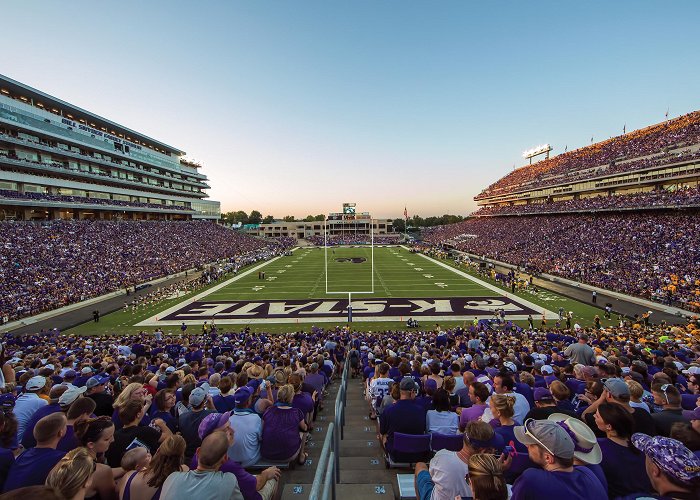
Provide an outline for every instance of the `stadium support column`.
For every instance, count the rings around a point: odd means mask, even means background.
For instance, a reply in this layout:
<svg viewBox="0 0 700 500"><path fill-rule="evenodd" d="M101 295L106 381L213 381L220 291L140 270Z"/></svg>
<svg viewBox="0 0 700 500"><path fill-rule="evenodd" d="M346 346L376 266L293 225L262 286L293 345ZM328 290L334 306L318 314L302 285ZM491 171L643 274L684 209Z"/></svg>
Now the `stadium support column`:
<svg viewBox="0 0 700 500"><path fill-rule="evenodd" d="M348 323L352 323L352 309L351 292L348 292L348 309L347 307L348 315Z"/></svg>

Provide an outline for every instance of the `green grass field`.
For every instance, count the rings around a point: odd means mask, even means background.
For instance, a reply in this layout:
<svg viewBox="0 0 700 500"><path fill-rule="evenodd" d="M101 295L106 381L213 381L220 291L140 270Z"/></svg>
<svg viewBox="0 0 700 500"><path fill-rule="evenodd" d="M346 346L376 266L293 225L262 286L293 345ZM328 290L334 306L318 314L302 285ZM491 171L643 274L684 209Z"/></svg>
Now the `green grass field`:
<svg viewBox="0 0 700 500"><path fill-rule="evenodd" d="M532 315L538 325L542 310L557 311L560 306L574 313L574 320L589 326L595 314L602 314L600 309L542 290L536 294L526 290L514 294L451 260L435 261L401 247L374 247L374 279L372 280L372 250L367 247L346 247L327 250L309 247L296 249L291 256L285 256L241 270L234 280L230 278L185 296L140 309L137 313L119 311L102 317L99 324L86 323L68 331L77 334L134 333L140 331L151 331L159 325L167 333L179 333L180 320L164 321L163 316L194 302L239 303L239 301L326 301L347 300L347 292L352 292L353 305L358 301L413 299L437 300L442 298L473 297L500 299L508 296L516 303L527 304L538 313ZM255 331L276 332L307 328L313 323L285 318L270 318L259 322L251 321L248 325ZM367 318L359 322L355 315L354 328L364 330L393 329L405 327L405 317ZM442 326L463 325L467 318L454 319L446 317L439 320ZM196 332L202 321L193 320L188 322ZM242 323L223 326L229 329L238 329ZM423 326L432 323L417 317ZM227 323L217 316L217 324ZM345 321L340 318L334 324L341 324ZM522 317L515 322L524 325ZM328 281L326 277L326 256L327 258ZM264 279L258 274L265 271ZM603 325L612 324L604 320Z"/></svg>
<svg viewBox="0 0 700 500"><path fill-rule="evenodd" d="M424 297L435 298L451 296L495 296L497 293L436 264L417 254L410 253L407 249L392 247L374 247L374 297ZM332 298L335 293L327 294L324 260L324 249L314 248L296 250L292 256L282 257L264 267L265 280L259 279L256 271L227 286L208 295L207 300L291 299ZM372 290L371 249L366 247L329 249L327 253L328 269L328 291L337 293L350 292L367 292ZM362 257L366 261L359 263L342 260Z"/></svg>

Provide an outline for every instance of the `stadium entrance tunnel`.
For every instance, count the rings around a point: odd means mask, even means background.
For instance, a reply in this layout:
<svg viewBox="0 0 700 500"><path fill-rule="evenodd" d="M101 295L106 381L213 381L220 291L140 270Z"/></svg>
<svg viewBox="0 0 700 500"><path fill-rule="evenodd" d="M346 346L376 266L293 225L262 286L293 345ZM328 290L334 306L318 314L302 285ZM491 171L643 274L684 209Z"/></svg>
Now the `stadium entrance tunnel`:
<svg viewBox="0 0 700 500"><path fill-rule="evenodd" d="M350 258L336 258L335 261L341 263L345 262L349 262L357 264L361 263L366 262L367 259L363 257L352 257Z"/></svg>

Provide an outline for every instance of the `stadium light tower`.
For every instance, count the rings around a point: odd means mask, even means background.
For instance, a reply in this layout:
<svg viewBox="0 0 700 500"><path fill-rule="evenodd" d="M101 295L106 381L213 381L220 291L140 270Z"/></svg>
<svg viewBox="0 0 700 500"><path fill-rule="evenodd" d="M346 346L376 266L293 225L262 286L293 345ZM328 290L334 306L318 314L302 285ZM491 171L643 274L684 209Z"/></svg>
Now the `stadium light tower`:
<svg viewBox="0 0 700 500"><path fill-rule="evenodd" d="M547 159L549 159L550 153L553 149L549 144L544 144L523 152L522 154L523 158L529 159L529 164L532 165L532 158L540 155L545 154Z"/></svg>

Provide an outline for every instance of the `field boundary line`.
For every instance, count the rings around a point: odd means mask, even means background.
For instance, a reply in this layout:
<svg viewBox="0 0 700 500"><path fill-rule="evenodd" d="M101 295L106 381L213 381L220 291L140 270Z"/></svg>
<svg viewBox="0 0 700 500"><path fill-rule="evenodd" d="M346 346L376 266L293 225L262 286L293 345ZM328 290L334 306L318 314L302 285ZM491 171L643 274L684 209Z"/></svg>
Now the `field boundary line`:
<svg viewBox="0 0 700 500"><path fill-rule="evenodd" d="M194 302L215 292L272 263L281 258L282 254L269 260L265 261L261 264L239 274L203 292L178 303L173 306L139 322L132 326L152 326L154 321L157 323L157 318L171 314L180 309L189 302ZM296 247L291 251L293 252L299 249L301 247Z"/></svg>
<svg viewBox="0 0 700 500"><path fill-rule="evenodd" d="M483 281L465 272L448 265L422 253L418 253L418 255L435 264L451 271L496 293L501 296L511 299L536 311L544 311L546 319L558 319L558 314L539 305L533 303L514 294L509 294L496 286Z"/></svg>

